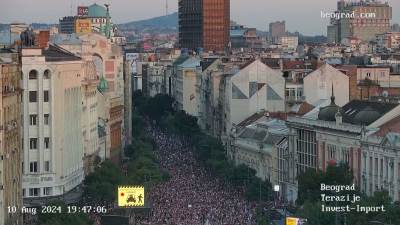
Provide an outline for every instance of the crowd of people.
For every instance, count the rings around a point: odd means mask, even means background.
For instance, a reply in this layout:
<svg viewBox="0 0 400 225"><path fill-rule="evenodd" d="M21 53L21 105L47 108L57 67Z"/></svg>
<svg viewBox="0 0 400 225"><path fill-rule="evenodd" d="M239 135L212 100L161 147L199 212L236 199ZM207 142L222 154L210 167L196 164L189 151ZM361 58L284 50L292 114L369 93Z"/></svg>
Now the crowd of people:
<svg viewBox="0 0 400 225"><path fill-rule="evenodd" d="M148 196L152 204L151 212L149 217L136 223L142 225L252 225L256 224L255 217L255 206L244 199L241 193L225 185L219 180L208 173L195 159L189 143L179 136L167 134L155 127L149 127L148 131L154 139L158 147L157 155L161 168L167 171L171 177L168 181L160 184L154 188Z"/></svg>

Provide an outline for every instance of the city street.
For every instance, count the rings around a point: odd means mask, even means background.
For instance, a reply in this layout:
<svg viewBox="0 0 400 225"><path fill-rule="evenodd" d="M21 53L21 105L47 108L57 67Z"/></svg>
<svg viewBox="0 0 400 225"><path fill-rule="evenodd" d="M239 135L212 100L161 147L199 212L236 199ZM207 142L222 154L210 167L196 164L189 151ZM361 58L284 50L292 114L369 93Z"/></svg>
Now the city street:
<svg viewBox="0 0 400 225"><path fill-rule="evenodd" d="M171 176L170 180L157 186L150 195L153 202L153 207L150 219L139 222L140 225L150 224L157 225L164 224L185 225L189 224L194 225L202 225L206 224L215 225L251 225L256 224L255 219L255 206L251 204L242 197L241 194L223 185L219 180L208 174L204 168L196 162L190 148L187 143L179 137L164 133L156 128L151 128L149 131L159 147L157 156L162 168L168 171Z"/></svg>

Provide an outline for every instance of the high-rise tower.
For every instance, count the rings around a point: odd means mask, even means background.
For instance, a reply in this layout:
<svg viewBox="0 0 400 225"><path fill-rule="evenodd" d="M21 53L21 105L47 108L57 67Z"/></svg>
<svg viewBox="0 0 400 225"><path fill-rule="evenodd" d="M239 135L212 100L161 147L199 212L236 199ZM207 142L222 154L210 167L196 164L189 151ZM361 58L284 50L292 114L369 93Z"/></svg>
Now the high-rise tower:
<svg viewBox="0 0 400 225"><path fill-rule="evenodd" d="M202 48L207 51L223 52L227 50L229 42L230 11L230 0L179 0L179 44L181 48L186 48L197 51Z"/></svg>

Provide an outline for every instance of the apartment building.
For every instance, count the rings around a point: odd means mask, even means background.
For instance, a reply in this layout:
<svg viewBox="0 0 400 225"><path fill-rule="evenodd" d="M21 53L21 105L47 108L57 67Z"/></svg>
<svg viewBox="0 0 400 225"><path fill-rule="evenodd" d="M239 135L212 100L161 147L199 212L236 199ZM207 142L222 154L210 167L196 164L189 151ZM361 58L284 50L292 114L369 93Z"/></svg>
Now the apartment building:
<svg viewBox="0 0 400 225"><path fill-rule="evenodd" d="M64 195L80 184L84 178L83 158L84 154L84 142L82 134L82 91L81 82L84 75L82 59L59 47L51 45L45 49L34 47L25 47L21 50L22 64L22 74L21 85L23 89L22 104L22 123L23 133L22 137L23 155L23 195L28 205L34 205L43 204L52 197Z"/></svg>
<svg viewBox="0 0 400 225"><path fill-rule="evenodd" d="M20 81L21 75L20 62L18 58L18 53L10 49L0 49L0 136L0 225L22 225L22 214L18 210L15 214L9 213L9 206L15 207L16 210L22 208L22 161L21 157L22 153L21 144L21 92Z"/></svg>

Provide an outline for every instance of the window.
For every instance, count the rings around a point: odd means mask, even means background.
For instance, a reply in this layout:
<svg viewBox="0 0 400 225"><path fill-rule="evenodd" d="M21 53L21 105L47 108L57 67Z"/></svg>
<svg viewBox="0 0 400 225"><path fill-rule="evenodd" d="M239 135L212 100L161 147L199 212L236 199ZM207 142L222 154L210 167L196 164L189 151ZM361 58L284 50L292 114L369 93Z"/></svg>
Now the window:
<svg viewBox="0 0 400 225"><path fill-rule="evenodd" d="M52 188L50 187L47 187L43 188L43 195L46 196L53 194L52 193Z"/></svg>
<svg viewBox="0 0 400 225"><path fill-rule="evenodd" d="M49 102L49 91L45 90L47 91L44 91L44 102Z"/></svg>
<svg viewBox="0 0 400 225"><path fill-rule="evenodd" d="M45 165L44 163L45 169L44 167L45 171L45 172L49 172L50 170L50 162L49 161L45 161Z"/></svg>
<svg viewBox="0 0 400 225"><path fill-rule="evenodd" d="M31 126L36 125L37 125L37 115L30 115L30 125L33 125Z"/></svg>
<svg viewBox="0 0 400 225"><path fill-rule="evenodd" d="M37 149L37 138L30 138L30 149Z"/></svg>
<svg viewBox="0 0 400 225"><path fill-rule="evenodd" d="M29 102L37 102L37 92L35 91L29 91Z"/></svg>
<svg viewBox="0 0 400 225"><path fill-rule="evenodd" d="M38 188L30 188L29 191L29 195L35 197L39 196L39 192L41 190Z"/></svg>
<svg viewBox="0 0 400 225"><path fill-rule="evenodd" d="M49 114L44 114L44 125L49 125Z"/></svg>
<svg viewBox="0 0 400 225"><path fill-rule="evenodd" d="M27 189L23 188L22 191L23 193L23 197L25 197L26 193L25 194L26 191L25 190Z"/></svg>
<svg viewBox="0 0 400 225"><path fill-rule="evenodd" d="M50 79L50 71L49 70L45 70L44 73L44 79Z"/></svg>
<svg viewBox="0 0 400 225"><path fill-rule="evenodd" d="M45 149L48 149L50 145L50 138L49 137L45 137L44 139L44 143Z"/></svg>
<svg viewBox="0 0 400 225"><path fill-rule="evenodd" d="M32 80L37 79L37 74L38 74L36 70L31 70L29 73L29 79Z"/></svg>
<svg viewBox="0 0 400 225"><path fill-rule="evenodd" d="M337 158L336 159L336 154L337 146L330 144L327 145L328 153L328 157L329 159L333 159L336 160Z"/></svg>
<svg viewBox="0 0 400 225"><path fill-rule="evenodd" d="M30 162L30 171L31 173L35 173L38 172L38 164L35 160L35 162Z"/></svg>

